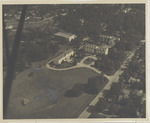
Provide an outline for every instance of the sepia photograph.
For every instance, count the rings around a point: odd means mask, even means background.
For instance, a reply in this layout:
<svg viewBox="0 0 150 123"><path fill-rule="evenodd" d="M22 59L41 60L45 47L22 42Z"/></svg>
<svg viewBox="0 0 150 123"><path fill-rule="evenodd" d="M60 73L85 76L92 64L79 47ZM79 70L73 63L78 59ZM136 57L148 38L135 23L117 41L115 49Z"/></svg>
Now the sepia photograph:
<svg viewBox="0 0 150 123"><path fill-rule="evenodd" d="M98 4L44 4L2 4L2 20L3 64L3 119L88 119L103 119L126 118L147 119L147 103L146 70L146 4L111 3L107 4L103 3Z"/></svg>

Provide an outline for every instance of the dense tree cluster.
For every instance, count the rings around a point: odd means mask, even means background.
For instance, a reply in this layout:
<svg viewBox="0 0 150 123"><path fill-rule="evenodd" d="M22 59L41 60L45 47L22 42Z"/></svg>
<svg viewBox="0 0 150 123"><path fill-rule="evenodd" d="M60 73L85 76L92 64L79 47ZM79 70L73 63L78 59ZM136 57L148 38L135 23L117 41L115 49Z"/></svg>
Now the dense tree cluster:
<svg viewBox="0 0 150 123"><path fill-rule="evenodd" d="M106 33L111 35L115 35L117 31L119 31L122 37L127 34L131 34L131 33L136 36L145 36L145 5L143 4L65 4L61 5L57 4L58 5L29 5L28 8L27 12L27 16L35 16L44 18L48 15L49 16L53 16L55 17L55 21L58 21L63 29L70 32L76 33L79 35L87 35L93 37L98 34L102 33ZM20 6L16 6L15 5L8 7L10 8L4 6L4 9L6 13L18 14L18 13L21 8Z"/></svg>
<svg viewBox="0 0 150 123"><path fill-rule="evenodd" d="M51 55L55 53L56 53L56 52L58 49L58 45L55 45L50 42L38 40L34 41L28 41L24 42L27 44L25 46L21 46L19 51L17 63L16 68L17 71L21 71L30 66L31 66L32 62L40 61L46 59Z"/></svg>
<svg viewBox="0 0 150 123"><path fill-rule="evenodd" d="M88 81L88 82L85 86L85 92L91 94L97 94L102 88L103 90L104 85L106 84L107 80L103 75L99 75L101 76L93 77L89 78Z"/></svg>
<svg viewBox="0 0 150 123"><path fill-rule="evenodd" d="M95 65L94 66L98 69L102 71L107 74L111 74L119 68L123 61L125 57L125 56L124 52L120 50L120 51L117 50L113 48L109 50L109 54L106 56L104 56L104 55L100 57L102 58L95 61Z"/></svg>
<svg viewBox="0 0 150 123"><path fill-rule="evenodd" d="M71 32L78 33L87 34L90 36L94 36L98 34L102 33L115 34L117 30L118 31L122 34L130 33L135 34L139 34L144 36L145 26L145 10L144 5L132 5L124 4L126 5L116 4L111 4L105 5L107 4L91 5L86 5L82 4L84 5L70 5L70 7L67 12L67 14L68 15L61 17L60 22L61 27L66 30Z"/></svg>
<svg viewBox="0 0 150 123"><path fill-rule="evenodd" d="M97 94L104 86L107 82L107 79L102 75L98 76L92 77L88 79L88 83L84 84L82 84L78 83L73 86L72 89L65 92L65 96L70 97L76 97L80 96L83 92L90 94Z"/></svg>

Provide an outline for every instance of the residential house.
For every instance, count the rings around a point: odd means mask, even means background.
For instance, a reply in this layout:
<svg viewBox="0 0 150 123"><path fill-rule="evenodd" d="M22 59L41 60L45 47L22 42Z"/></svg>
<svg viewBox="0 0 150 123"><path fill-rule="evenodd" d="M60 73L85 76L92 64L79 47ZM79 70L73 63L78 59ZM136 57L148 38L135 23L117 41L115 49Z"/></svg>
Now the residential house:
<svg viewBox="0 0 150 123"><path fill-rule="evenodd" d="M7 28L5 29L13 29L13 25L9 25L5 27Z"/></svg>
<svg viewBox="0 0 150 123"><path fill-rule="evenodd" d="M100 46L97 46L96 50L96 54L103 54L108 55L109 47L110 46L104 45Z"/></svg>
<svg viewBox="0 0 150 123"><path fill-rule="evenodd" d="M144 44L145 42L145 40L141 40L141 43Z"/></svg>
<svg viewBox="0 0 150 123"><path fill-rule="evenodd" d="M21 40L20 42L20 46L24 47L25 46L27 45L27 41Z"/></svg>
<svg viewBox="0 0 150 123"><path fill-rule="evenodd" d="M89 41L90 38L88 37L84 37L83 40L83 42Z"/></svg>
<svg viewBox="0 0 150 123"><path fill-rule="evenodd" d="M63 32L58 32L54 34L55 38L56 39L64 41L66 41L70 42L76 38L78 37L75 35L75 34Z"/></svg>
<svg viewBox="0 0 150 123"><path fill-rule="evenodd" d="M137 79L131 76L128 81L129 83L140 82L140 79Z"/></svg>
<svg viewBox="0 0 150 123"><path fill-rule="evenodd" d="M106 35L99 35L100 41L112 47L113 46L116 44L116 41L120 41L120 38L118 37Z"/></svg>
<svg viewBox="0 0 150 123"><path fill-rule="evenodd" d="M65 52L57 57L53 60L53 63L57 65L61 64L63 61L67 61L67 62L71 61L71 56L74 55L74 50L71 49L66 51Z"/></svg>

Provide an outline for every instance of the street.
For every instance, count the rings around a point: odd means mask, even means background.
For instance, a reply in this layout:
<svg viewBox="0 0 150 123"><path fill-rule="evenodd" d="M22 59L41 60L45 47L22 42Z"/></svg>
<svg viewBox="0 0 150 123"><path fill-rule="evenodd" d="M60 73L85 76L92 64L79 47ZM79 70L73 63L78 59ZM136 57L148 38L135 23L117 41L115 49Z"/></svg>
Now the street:
<svg viewBox="0 0 150 123"><path fill-rule="evenodd" d="M119 76L125 71L122 70L122 66L123 67L128 64L129 64L129 63L132 59L133 55L134 57L135 52L138 48L139 47L135 48L132 52L131 51L129 55L127 55L127 57L121 66L120 69L117 70L114 75L110 76L105 75L103 76L108 77L106 78L110 80L108 82L105 86L100 92L92 101L84 110L79 116L78 118L88 118L91 114L92 113L88 112L88 108L91 106L95 106L99 100L99 99L103 97L103 94L104 90L109 90L111 86L111 84L118 81L119 80Z"/></svg>

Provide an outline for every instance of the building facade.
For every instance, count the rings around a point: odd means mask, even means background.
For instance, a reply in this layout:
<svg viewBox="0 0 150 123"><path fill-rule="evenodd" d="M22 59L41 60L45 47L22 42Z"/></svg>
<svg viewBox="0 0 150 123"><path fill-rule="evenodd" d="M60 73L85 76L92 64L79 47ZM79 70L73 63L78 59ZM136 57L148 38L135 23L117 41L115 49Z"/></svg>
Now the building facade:
<svg viewBox="0 0 150 123"><path fill-rule="evenodd" d="M86 52L94 54L103 54L107 55L109 50L109 46L105 45L98 46L94 44L85 44L84 48L85 52Z"/></svg>
<svg viewBox="0 0 150 123"><path fill-rule="evenodd" d="M74 54L74 50L70 49L71 50L65 51L66 52L62 54L55 58L53 61L54 64L59 65L60 64L64 61L70 62L71 60L71 56L75 55Z"/></svg>

